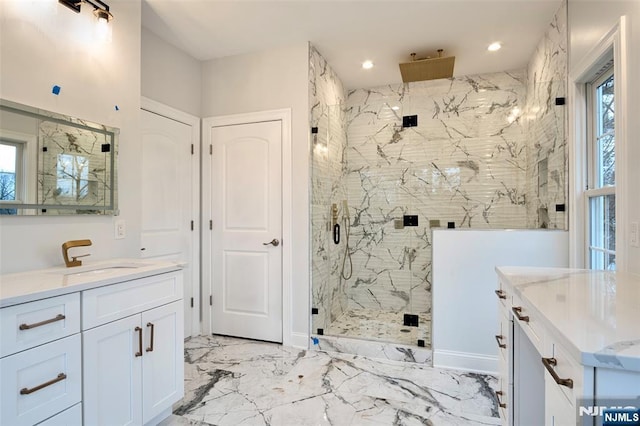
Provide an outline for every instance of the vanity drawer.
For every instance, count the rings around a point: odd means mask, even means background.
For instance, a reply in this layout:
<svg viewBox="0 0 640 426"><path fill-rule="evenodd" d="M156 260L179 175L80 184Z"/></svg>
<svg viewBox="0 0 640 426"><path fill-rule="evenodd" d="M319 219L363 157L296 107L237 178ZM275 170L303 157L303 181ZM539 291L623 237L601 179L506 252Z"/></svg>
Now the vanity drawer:
<svg viewBox="0 0 640 426"><path fill-rule="evenodd" d="M78 292L3 308L0 311L0 325L1 335L0 356L4 357L58 339L80 332L80 296Z"/></svg>
<svg viewBox="0 0 640 426"><path fill-rule="evenodd" d="M98 288L82 292L83 314L82 330L85 330L135 314L159 306L181 299L183 295L183 288L182 271L162 274Z"/></svg>
<svg viewBox="0 0 640 426"><path fill-rule="evenodd" d="M543 325L537 317L531 314L527 308L523 306L520 300L515 296L513 299L513 305L511 308L511 312L513 316L513 321L518 323L538 352L539 353L544 353L545 343L545 331Z"/></svg>
<svg viewBox="0 0 640 426"><path fill-rule="evenodd" d="M571 357L566 349L556 341L550 338L547 343L547 350L541 353L549 353L553 354L547 360L551 359L554 361L548 361L545 366L546 370L552 369L560 381L568 379L572 382L570 386L563 384L555 383L560 390L574 406L577 398L582 398L582 394L584 375L584 367ZM544 372L548 376L545 380L555 381L550 371Z"/></svg>
<svg viewBox="0 0 640 426"><path fill-rule="evenodd" d="M82 425L82 404L80 403L38 424L38 426L73 426Z"/></svg>
<svg viewBox="0 0 640 426"><path fill-rule="evenodd" d="M509 310L512 303L512 299L511 288L507 285L500 281L499 282L499 288L495 292L497 298L499 302L500 309Z"/></svg>
<svg viewBox="0 0 640 426"><path fill-rule="evenodd" d="M0 425L32 425L47 419L81 401L81 337L79 333L71 336L25 351L0 359L0 382L2 410L0 416Z"/></svg>

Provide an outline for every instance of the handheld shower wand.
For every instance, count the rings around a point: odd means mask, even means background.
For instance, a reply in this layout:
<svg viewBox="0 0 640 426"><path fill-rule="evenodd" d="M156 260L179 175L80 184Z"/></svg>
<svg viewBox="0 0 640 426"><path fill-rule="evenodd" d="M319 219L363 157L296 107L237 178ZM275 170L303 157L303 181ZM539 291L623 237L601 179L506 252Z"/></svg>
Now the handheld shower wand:
<svg viewBox="0 0 640 426"><path fill-rule="evenodd" d="M345 228L345 250L343 258L342 266L341 277L346 280L350 279L352 277L353 269L353 265L350 251L349 246L350 224L350 220L349 209L348 204L346 199L342 201L343 207L342 205L343 220ZM347 258L348 256L349 263L349 273L347 274L345 273L345 269Z"/></svg>
<svg viewBox="0 0 640 426"><path fill-rule="evenodd" d="M338 207L336 203L332 203L332 212L333 234L333 238L334 244L339 244L340 240L340 225L338 222Z"/></svg>

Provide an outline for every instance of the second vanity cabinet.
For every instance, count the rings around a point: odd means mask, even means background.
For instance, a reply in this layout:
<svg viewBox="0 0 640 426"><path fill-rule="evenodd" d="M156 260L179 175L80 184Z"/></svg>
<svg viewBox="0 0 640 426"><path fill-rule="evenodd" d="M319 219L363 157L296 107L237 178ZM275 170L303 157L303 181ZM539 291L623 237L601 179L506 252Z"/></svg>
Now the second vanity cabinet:
<svg viewBox="0 0 640 426"><path fill-rule="evenodd" d="M89 270L68 275L66 270L48 270L43 273L25 273L1 276L0 285L0 388L1 392L0 425L133 425L156 424L171 413L172 404L182 398L184 392L183 345L183 290L182 273L176 265L163 262L146 261L138 266L127 266L99 269L95 275ZM39 281L51 287L45 291L21 294L17 289ZM93 281L84 279L85 274L90 277L101 275Z"/></svg>
<svg viewBox="0 0 640 426"><path fill-rule="evenodd" d="M635 405L640 399L640 329L637 325L640 321L640 279L601 271L572 270L568 269L497 267L499 279L496 292L501 313L498 325L499 333L496 337L500 350L499 388L497 394L502 424L524 426L600 426L603 418L596 407Z"/></svg>

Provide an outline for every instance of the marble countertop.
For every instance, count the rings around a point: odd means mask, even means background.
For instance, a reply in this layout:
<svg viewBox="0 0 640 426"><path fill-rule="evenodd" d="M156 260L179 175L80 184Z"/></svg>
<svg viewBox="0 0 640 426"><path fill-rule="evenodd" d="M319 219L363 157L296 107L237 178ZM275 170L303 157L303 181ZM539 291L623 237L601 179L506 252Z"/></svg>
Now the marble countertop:
<svg viewBox="0 0 640 426"><path fill-rule="evenodd" d="M570 269L518 267L497 267L496 271L501 279L513 288L514 294L520 298L524 307L544 324L549 333L571 352L573 357L584 365L589 366L640 371L640 276L616 272Z"/></svg>
<svg viewBox="0 0 640 426"><path fill-rule="evenodd" d="M146 259L112 259L103 261L85 262L83 266L68 268L62 266L48 269L0 275L0 307L4 307L46 298L89 289L182 269L183 265L175 262Z"/></svg>

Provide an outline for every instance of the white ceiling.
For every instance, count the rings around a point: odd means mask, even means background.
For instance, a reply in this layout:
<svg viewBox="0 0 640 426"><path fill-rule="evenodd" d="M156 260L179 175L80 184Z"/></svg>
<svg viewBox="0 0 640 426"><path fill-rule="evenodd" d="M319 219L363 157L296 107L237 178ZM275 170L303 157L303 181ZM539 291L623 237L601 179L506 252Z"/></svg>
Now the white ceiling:
<svg viewBox="0 0 640 426"><path fill-rule="evenodd" d="M340 77L346 88L364 88L402 82L398 64L409 60L411 51L421 57L433 55L438 48L445 49L445 56L456 56L454 72L456 76L525 68L538 43L547 29L562 0L265 0L143 0L142 26L199 60L208 60L276 48L309 41L320 51ZM486 47L493 41L501 41L504 47L496 53L487 52ZM363 71L360 64L367 59L373 60L375 68Z"/></svg>

